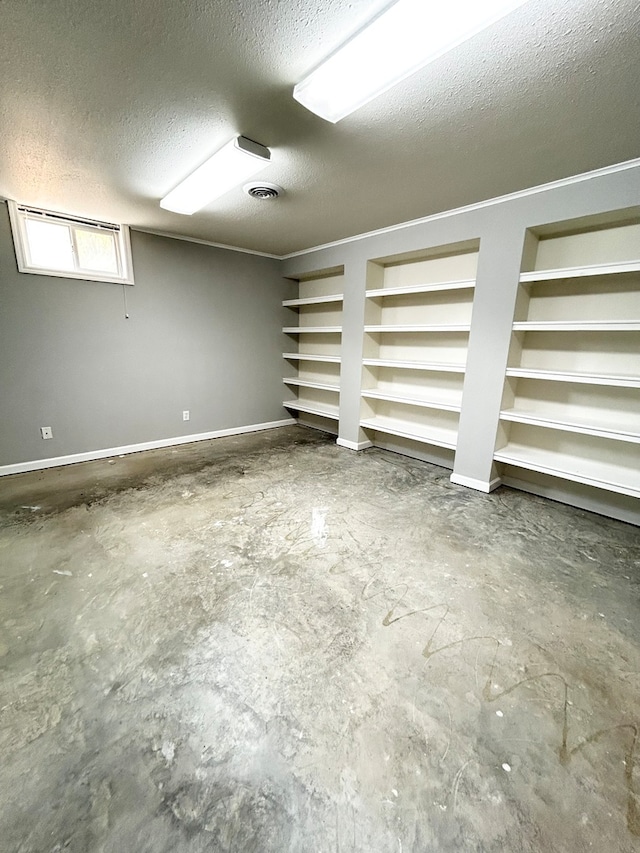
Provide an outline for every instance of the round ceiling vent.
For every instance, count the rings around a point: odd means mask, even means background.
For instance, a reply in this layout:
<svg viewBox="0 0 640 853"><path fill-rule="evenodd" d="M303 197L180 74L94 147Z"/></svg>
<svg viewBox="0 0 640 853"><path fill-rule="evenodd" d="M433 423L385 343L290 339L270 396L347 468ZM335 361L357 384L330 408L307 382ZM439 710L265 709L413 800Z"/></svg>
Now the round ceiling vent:
<svg viewBox="0 0 640 853"><path fill-rule="evenodd" d="M268 200L276 198L283 194L284 190L280 186L270 183L262 182L260 183L252 183L246 184L243 188L246 193L253 198L261 200Z"/></svg>

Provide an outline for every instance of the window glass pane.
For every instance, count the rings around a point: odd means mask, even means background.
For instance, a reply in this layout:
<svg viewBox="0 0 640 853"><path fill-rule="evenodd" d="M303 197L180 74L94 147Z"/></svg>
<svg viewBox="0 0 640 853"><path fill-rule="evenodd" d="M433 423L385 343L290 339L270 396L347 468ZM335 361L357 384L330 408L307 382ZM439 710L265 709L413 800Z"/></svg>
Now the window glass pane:
<svg viewBox="0 0 640 853"><path fill-rule="evenodd" d="M95 230L76 229L75 234L78 257L79 267L85 270L118 274L118 261L113 233Z"/></svg>
<svg viewBox="0 0 640 853"><path fill-rule="evenodd" d="M74 262L69 227L66 225L31 219L26 219L26 225L29 253L32 265L45 268L70 271L74 271Z"/></svg>

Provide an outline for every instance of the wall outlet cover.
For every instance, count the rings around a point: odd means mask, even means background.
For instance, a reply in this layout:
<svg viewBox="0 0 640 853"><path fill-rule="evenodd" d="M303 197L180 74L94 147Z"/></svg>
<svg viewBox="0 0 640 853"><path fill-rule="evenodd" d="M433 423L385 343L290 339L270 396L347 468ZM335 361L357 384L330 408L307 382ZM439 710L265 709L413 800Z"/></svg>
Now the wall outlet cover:
<svg viewBox="0 0 640 853"><path fill-rule="evenodd" d="M184 410L183 413L183 421L189 421L190 419L190 411L188 410Z"/></svg>
<svg viewBox="0 0 640 853"><path fill-rule="evenodd" d="M45 426L40 428L41 435L42 439L52 439L53 437L52 428L49 426Z"/></svg>

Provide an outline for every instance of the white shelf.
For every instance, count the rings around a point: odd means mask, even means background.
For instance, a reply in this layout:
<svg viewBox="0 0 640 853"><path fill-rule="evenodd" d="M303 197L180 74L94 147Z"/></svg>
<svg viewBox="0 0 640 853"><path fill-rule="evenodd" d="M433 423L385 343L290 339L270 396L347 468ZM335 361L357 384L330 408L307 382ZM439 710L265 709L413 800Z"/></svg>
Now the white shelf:
<svg viewBox="0 0 640 853"><path fill-rule="evenodd" d="M623 273L636 272L640 271L640 260L635 261L607 264L590 265L586 266L530 271L521 273L520 282L524 283L540 281L548 281L571 278L579 278L596 276L617 275Z"/></svg>
<svg viewBox="0 0 640 853"><path fill-rule="evenodd" d="M452 290L475 288L475 279L464 279L464 280L425 284L409 285L397 287L391 287L374 289L366 291L366 297L371 298L417 294L433 292L440 292Z"/></svg>
<svg viewBox="0 0 640 853"><path fill-rule="evenodd" d="M494 460L504 463L617 493L634 497L640 497L640 477L637 471L621 465L613 464L554 451L513 443L505 446L494 454Z"/></svg>
<svg viewBox="0 0 640 853"><path fill-rule="evenodd" d="M501 420L526 424L582 434L640 443L640 421L635 429L621 428L620 423L614 425L602 419L592 418L587 418L579 422L574 420L554 418L537 413L513 408L501 411L500 416Z"/></svg>
<svg viewBox="0 0 640 853"><path fill-rule="evenodd" d="M288 307L292 308L322 304L339 303L343 302L343 294L334 294L332 295L328 295L312 297L300 298L285 300L282 303L283 307Z"/></svg>
<svg viewBox="0 0 640 853"><path fill-rule="evenodd" d="M624 219L618 223L608 218L564 222L535 229L527 237L524 250L528 268L521 273L511 358L520 365L507 368L498 439L495 462L628 497L640 497L640 418L637 407L640 373L637 364L637 346L640 342L639 272L640 223Z"/></svg>
<svg viewBox="0 0 640 853"><path fill-rule="evenodd" d="M439 324L417 325L366 325L363 330L368 333L431 333L468 332L470 329L470 324Z"/></svg>
<svg viewBox="0 0 640 853"><path fill-rule="evenodd" d="M507 368L506 373L507 377L515 377L551 381L572 382L617 387L640 388L640 376L572 372L527 368Z"/></svg>
<svg viewBox="0 0 640 853"><path fill-rule="evenodd" d="M424 443L455 450L457 438L456 430L439 427L419 428L408 422L379 417L361 420L360 424L361 428L369 429L422 443Z"/></svg>
<svg viewBox="0 0 640 853"><path fill-rule="evenodd" d="M375 439L385 434L421 444L454 450L457 442L457 427L462 398L462 377L465 371L478 257L477 244L433 247L425 256L402 256L384 259L382 274L373 267L370 271L366 306L363 368L371 370L365 377L362 399L361 427L379 434Z"/></svg>
<svg viewBox="0 0 640 853"><path fill-rule="evenodd" d="M328 407L308 401L302 400L292 400L283 402L283 406L290 409L324 417L330 419L335 420L339 420L339 412L338 407Z"/></svg>
<svg viewBox="0 0 640 853"><path fill-rule="evenodd" d="M319 333L334 334L340 334L342 330L341 326L310 326L308 327L298 326L282 328L283 333L294 335L301 334L315 334Z"/></svg>
<svg viewBox="0 0 640 853"><path fill-rule="evenodd" d="M337 356L317 354L297 353L283 353L283 358L289 360L296 360L321 362L326 363L341 363L341 357Z"/></svg>
<svg viewBox="0 0 640 853"><path fill-rule="evenodd" d="M593 331L600 332L623 331L640 331L640 321L636 320L626 321L581 321L577 320L565 321L531 321L513 322L513 331Z"/></svg>
<svg viewBox="0 0 640 853"><path fill-rule="evenodd" d="M297 415L309 414L325 420L316 426L331 433L336 433L336 424L339 420L340 372L341 357L340 352L342 306L344 301L342 292L343 276L334 273L326 274L318 273L298 281L298 289L295 298L282 300L283 307L296 310L298 318L293 318L294 325L283 326L282 333L296 337L290 346L298 352L284 352L282 358L293 363L292 376L285 376L282 380L287 389L285 394L296 394L298 398L286 400L282 405Z"/></svg>
<svg viewBox="0 0 640 853"><path fill-rule="evenodd" d="M374 399L403 404L412 406L442 410L447 411L460 412L462 405L434 399L429 400L412 397L393 394L373 389L362 390L361 397L368 399Z"/></svg>
<svg viewBox="0 0 640 853"><path fill-rule="evenodd" d="M283 383L287 385L336 392L340 392L340 386L334 384L318 382L310 380L301 379L297 377L287 377L283 379Z"/></svg>
<svg viewBox="0 0 640 853"><path fill-rule="evenodd" d="M362 365L376 367L386 367L426 371L431 372L444 372L465 373L465 364L444 363L415 361L411 360L401 360L370 358L365 358Z"/></svg>

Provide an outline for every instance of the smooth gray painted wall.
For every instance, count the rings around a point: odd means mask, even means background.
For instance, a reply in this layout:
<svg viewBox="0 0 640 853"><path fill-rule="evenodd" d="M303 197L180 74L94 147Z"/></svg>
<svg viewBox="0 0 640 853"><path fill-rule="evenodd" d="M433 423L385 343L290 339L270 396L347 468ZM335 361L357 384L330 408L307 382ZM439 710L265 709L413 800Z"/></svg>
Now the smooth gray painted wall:
<svg viewBox="0 0 640 853"><path fill-rule="evenodd" d="M293 284L281 278L279 261L138 232L131 232L135 283L134 287L18 273L6 205L0 203L0 466L284 419L281 364L283 311L280 301L292 294ZM55 438L42 441L39 431L40 425L52 426ZM190 409L191 420L183 422L182 410ZM124 288L130 319L124 319Z"/></svg>

